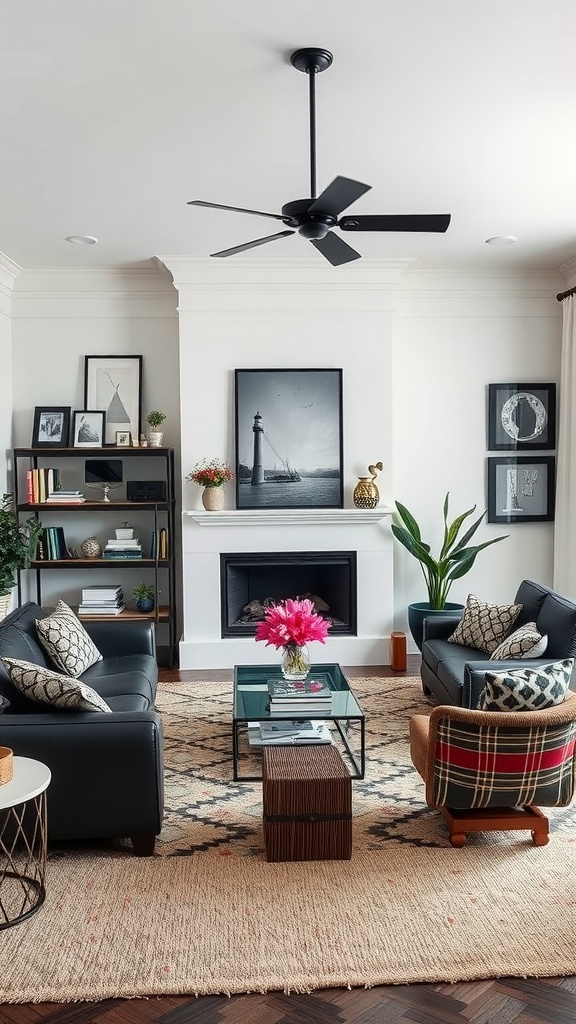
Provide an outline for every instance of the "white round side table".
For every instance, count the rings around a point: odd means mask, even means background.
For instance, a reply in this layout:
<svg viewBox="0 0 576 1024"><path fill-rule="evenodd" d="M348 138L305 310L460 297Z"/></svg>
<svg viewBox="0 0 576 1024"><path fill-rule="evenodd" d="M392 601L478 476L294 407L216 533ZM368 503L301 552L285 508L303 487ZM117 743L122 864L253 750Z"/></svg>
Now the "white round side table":
<svg viewBox="0 0 576 1024"><path fill-rule="evenodd" d="M51 779L50 769L40 761L25 757L15 756L13 760L13 779L0 786L0 929L7 928L26 919L40 908L45 898L45 883L47 848L46 805L46 791Z"/></svg>

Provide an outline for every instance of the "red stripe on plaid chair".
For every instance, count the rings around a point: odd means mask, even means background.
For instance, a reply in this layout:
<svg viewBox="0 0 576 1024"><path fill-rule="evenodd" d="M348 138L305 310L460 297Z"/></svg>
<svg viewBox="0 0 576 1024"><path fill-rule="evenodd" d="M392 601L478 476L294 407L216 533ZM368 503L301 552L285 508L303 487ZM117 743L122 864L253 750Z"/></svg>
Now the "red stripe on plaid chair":
<svg viewBox="0 0 576 1024"><path fill-rule="evenodd" d="M436 746L436 763L487 772L493 772L501 774L516 773L532 773L559 766L566 760L573 756L576 744L576 736L554 748L538 750L532 753L525 752L509 753L497 750L490 751L465 749L452 742L448 743L438 742Z"/></svg>

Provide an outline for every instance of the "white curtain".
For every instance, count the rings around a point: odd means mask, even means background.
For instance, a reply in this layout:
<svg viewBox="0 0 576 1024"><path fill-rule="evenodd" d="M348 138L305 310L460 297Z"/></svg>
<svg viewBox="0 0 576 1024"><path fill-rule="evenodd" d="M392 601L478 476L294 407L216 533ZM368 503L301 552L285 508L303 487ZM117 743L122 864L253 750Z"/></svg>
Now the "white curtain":
<svg viewBox="0 0 576 1024"><path fill-rule="evenodd" d="M562 301L563 321L559 413L559 425L557 467L555 527L554 534L554 589L572 600L576 600L576 295L570 295Z"/></svg>

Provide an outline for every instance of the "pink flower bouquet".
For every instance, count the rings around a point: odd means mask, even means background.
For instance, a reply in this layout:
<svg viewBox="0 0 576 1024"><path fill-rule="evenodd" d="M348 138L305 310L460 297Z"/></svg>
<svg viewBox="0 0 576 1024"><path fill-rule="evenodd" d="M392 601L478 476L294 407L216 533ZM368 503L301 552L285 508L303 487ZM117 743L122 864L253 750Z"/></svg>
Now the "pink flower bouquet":
<svg viewBox="0 0 576 1024"><path fill-rule="evenodd" d="M285 601L268 609L265 613L265 620L257 624L255 637L257 641L263 640L279 649L292 645L302 646L312 641L319 641L325 643L329 628L329 623L314 611L314 604L308 599L297 600L287 599Z"/></svg>

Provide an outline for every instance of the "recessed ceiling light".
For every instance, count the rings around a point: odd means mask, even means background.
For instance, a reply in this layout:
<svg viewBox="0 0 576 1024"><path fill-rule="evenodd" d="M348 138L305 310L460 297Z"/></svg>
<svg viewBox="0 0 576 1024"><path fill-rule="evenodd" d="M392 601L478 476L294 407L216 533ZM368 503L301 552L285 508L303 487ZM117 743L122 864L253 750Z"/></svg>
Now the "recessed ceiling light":
<svg viewBox="0 0 576 1024"><path fill-rule="evenodd" d="M485 240L485 244L501 247L511 245L517 242L517 236L511 235L504 235L500 236L494 236L490 237Z"/></svg>
<svg viewBox="0 0 576 1024"><path fill-rule="evenodd" d="M66 236L66 239L69 243L86 246L97 244L98 240L95 236L90 236L76 235Z"/></svg>

